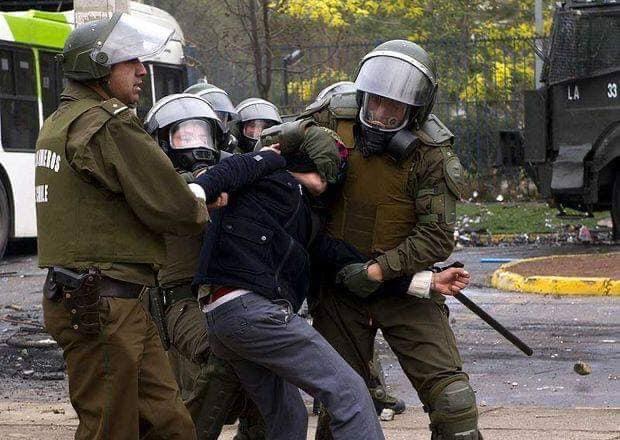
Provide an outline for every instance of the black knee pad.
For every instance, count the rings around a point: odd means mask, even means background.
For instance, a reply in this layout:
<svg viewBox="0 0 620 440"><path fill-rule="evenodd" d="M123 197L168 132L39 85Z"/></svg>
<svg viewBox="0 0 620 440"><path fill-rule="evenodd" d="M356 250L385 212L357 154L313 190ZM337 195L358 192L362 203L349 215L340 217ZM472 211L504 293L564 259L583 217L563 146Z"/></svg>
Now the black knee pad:
<svg viewBox="0 0 620 440"><path fill-rule="evenodd" d="M430 391L428 406L431 423L430 428L432 432L431 440L483 440L478 430L478 415L475 394L466 378L461 375L438 382Z"/></svg>

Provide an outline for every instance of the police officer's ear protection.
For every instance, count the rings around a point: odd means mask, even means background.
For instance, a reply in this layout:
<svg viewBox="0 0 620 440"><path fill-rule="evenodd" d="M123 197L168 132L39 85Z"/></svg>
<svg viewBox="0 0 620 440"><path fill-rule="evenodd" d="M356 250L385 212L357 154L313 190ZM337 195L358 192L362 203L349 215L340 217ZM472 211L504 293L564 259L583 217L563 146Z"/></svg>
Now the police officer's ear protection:
<svg viewBox="0 0 620 440"><path fill-rule="evenodd" d="M395 133L389 142L384 152L389 155L394 161L398 163L410 157L413 152L421 143L420 139L409 129L401 129Z"/></svg>

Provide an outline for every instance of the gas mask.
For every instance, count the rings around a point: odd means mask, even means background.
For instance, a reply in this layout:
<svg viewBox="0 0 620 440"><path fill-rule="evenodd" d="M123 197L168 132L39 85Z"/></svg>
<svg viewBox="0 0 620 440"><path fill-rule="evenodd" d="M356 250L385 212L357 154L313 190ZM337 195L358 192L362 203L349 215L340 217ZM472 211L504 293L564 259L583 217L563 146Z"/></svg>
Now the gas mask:
<svg viewBox="0 0 620 440"><path fill-rule="evenodd" d="M246 152L253 151L264 129L271 127L276 124L274 121L262 119L256 119L243 122L242 123L240 139L238 141L239 147Z"/></svg>
<svg viewBox="0 0 620 440"><path fill-rule="evenodd" d="M168 154L176 167L192 172L198 169L216 164L219 160L220 155L215 146L215 137L211 125L204 120L194 119L182 121L172 126L169 131L168 150Z"/></svg>
<svg viewBox="0 0 620 440"><path fill-rule="evenodd" d="M400 161L409 156L417 144L417 137L409 129L410 122L415 113L415 108L402 102L369 93L362 93L361 106L359 117L361 123L355 133L356 139L363 156L367 157L374 154L378 155L386 153L396 161Z"/></svg>

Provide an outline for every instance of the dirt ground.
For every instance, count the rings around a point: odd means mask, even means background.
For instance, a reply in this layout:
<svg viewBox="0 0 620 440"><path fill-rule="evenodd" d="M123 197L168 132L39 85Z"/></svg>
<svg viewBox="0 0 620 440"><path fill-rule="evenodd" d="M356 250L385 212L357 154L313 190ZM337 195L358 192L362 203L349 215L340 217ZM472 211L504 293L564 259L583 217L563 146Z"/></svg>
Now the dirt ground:
<svg viewBox="0 0 620 440"><path fill-rule="evenodd" d="M525 276L552 276L575 277L595 277L610 278L614 280L620 280L620 253L611 253L607 254L596 254L569 256L560 256L543 260L522 262L511 266L509 271Z"/></svg>

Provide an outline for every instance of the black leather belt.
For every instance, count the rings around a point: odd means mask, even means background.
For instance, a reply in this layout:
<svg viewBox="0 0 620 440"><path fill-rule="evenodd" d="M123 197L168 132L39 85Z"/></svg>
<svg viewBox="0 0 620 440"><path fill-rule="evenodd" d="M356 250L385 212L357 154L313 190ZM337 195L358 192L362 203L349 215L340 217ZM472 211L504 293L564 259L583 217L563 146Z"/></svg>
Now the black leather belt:
<svg viewBox="0 0 620 440"><path fill-rule="evenodd" d="M133 299L138 297L143 289L142 285L127 282L106 277L102 277L99 283L99 295L102 297L112 297Z"/></svg>
<svg viewBox="0 0 620 440"><path fill-rule="evenodd" d="M196 299L196 296L193 291L190 283L185 284L169 288L161 288L165 308L168 307L179 301L186 299Z"/></svg>

